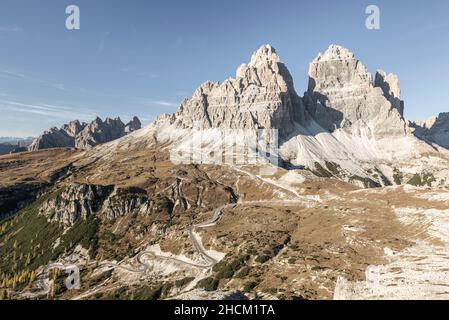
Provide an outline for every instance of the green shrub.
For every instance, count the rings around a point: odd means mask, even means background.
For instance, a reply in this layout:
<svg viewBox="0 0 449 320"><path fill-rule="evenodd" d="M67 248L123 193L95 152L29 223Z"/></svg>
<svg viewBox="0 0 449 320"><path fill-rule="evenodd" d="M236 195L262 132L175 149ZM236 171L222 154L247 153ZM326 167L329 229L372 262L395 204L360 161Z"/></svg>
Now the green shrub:
<svg viewBox="0 0 449 320"><path fill-rule="evenodd" d="M269 261L271 257L267 255L262 255L258 256L255 260L257 262L262 264L268 261L268 259Z"/></svg>
<svg viewBox="0 0 449 320"><path fill-rule="evenodd" d="M185 277L185 278L178 280L175 281L175 286L178 288L182 288L186 286L190 283L196 278L193 277Z"/></svg>
<svg viewBox="0 0 449 320"><path fill-rule="evenodd" d="M228 266L226 268L220 271L216 274L217 279L229 279L233 277L234 273L233 269L232 271Z"/></svg>
<svg viewBox="0 0 449 320"><path fill-rule="evenodd" d="M416 174L406 183L414 186L422 186L423 184L421 178L422 177L418 174Z"/></svg>
<svg viewBox="0 0 449 320"><path fill-rule="evenodd" d="M401 185L403 180L403 175L399 170L395 168L393 171L393 179L396 185Z"/></svg>
<svg viewBox="0 0 449 320"><path fill-rule="evenodd" d="M328 178L332 177L333 175L333 174L324 168L320 163L316 162L315 163L315 170L311 170L313 174L314 174L319 177Z"/></svg>
<svg viewBox="0 0 449 320"><path fill-rule="evenodd" d="M423 183L430 187L433 184L431 183L436 181L436 179L433 175L432 173L424 173L423 176Z"/></svg>
<svg viewBox="0 0 449 320"><path fill-rule="evenodd" d="M164 286L160 285L155 287L153 285L152 287L144 286L136 289L132 289L131 292L128 293L124 296L120 295L117 299L121 300L126 299L131 299L130 294L132 295L132 299L135 300L157 300L161 297Z"/></svg>
<svg viewBox="0 0 449 320"><path fill-rule="evenodd" d="M223 260L218 263L213 267L213 271L216 272L216 278L219 279L228 279L232 278L235 273L236 272L241 268L250 257L249 255L245 255L239 257L235 259L230 262Z"/></svg>
<svg viewBox="0 0 449 320"><path fill-rule="evenodd" d="M340 173L341 167L337 163L331 162L326 161L325 164L326 167L332 174L337 175Z"/></svg>
<svg viewBox="0 0 449 320"><path fill-rule="evenodd" d="M428 185L426 186L431 186L432 182L435 182L436 180L432 173L427 173L419 174L417 173L406 183L415 186L423 186Z"/></svg>
<svg viewBox="0 0 449 320"><path fill-rule="evenodd" d="M219 282L219 281L214 278L210 277L209 277L199 281L196 286L197 288L201 288L205 290L206 291L213 291L217 290Z"/></svg>
<svg viewBox="0 0 449 320"><path fill-rule="evenodd" d="M278 289L276 288L264 288L262 291L262 292L273 295L278 293Z"/></svg>
<svg viewBox="0 0 449 320"><path fill-rule="evenodd" d="M257 287L258 283L259 282L254 281L250 281L246 283L245 282L243 289L244 292L247 293L251 291L252 290Z"/></svg>
<svg viewBox="0 0 449 320"><path fill-rule="evenodd" d="M246 277L250 273L251 269L250 267L245 267L243 268L237 273L235 277L238 278L242 278Z"/></svg>

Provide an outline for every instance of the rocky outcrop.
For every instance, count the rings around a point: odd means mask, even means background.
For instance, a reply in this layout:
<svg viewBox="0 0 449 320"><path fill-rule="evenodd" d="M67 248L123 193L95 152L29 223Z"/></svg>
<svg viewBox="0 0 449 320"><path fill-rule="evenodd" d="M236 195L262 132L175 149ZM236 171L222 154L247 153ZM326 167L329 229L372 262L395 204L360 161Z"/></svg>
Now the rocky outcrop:
<svg viewBox="0 0 449 320"><path fill-rule="evenodd" d="M59 128L54 127L44 133L33 141L31 145L28 148L29 151L34 151L43 149L63 147L64 148L71 148L88 149L100 144L112 141L141 128L141 124L138 118L134 117L130 122L125 125L119 118L113 119L107 118L104 122L98 117L89 124L79 122L78 120L72 121Z"/></svg>
<svg viewBox="0 0 449 320"><path fill-rule="evenodd" d="M113 186L92 185L84 184L70 184L62 187L58 190L52 193L47 194L46 199L39 208L39 214L46 216L49 221L56 222L66 227L70 227L80 220L86 220L89 216L94 215L103 219L112 220L126 215L133 214L147 215L155 212L171 214L174 205L167 197L157 197L150 199L145 190L136 187L124 188L117 188Z"/></svg>
<svg viewBox="0 0 449 320"><path fill-rule="evenodd" d="M430 142L435 143L449 150L449 112L446 113L440 113L437 117L433 117L427 120L423 121L418 121L412 124L415 126L416 130L415 132L417 136Z"/></svg>
<svg viewBox="0 0 449 320"><path fill-rule="evenodd" d="M103 211L106 218L111 220L128 214L135 213L148 214L153 208L153 202L149 200L148 196L146 192L147 191L137 188L120 189L115 190L115 191L105 202L103 207Z"/></svg>
<svg viewBox="0 0 449 320"><path fill-rule="evenodd" d="M236 194L232 188L210 183L206 187L195 184L188 184L184 191L183 179L178 177L175 182L162 193L157 193L150 197L145 189L137 187L119 187L112 185L79 184L75 183L61 185L39 197L40 203L37 207L40 215L46 216L49 221L56 222L66 227L70 227L81 220L85 220L92 215L105 220L113 220L123 216L132 215L148 216L155 213L160 217L172 218L173 214L188 211L192 206L203 208L222 200L236 203L238 199ZM1 191L0 193L0 206L1 204Z"/></svg>
<svg viewBox="0 0 449 320"><path fill-rule="evenodd" d="M125 124L118 118L114 119L108 118L103 122L98 116L97 118L85 127L75 138L75 144L76 148L83 149L88 149L93 147L99 144L105 143L119 138L125 135Z"/></svg>
<svg viewBox="0 0 449 320"><path fill-rule="evenodd" d="M141 123L139 119L138 119L135 115L132 120L128 123L125 125L125 129L124 130L126 134L127 134L140 129L141 127Z"/></svg>
<svg viewBox="0 0 449 320"><path fill-rule="evenodd" d="M418 120L414 122L412 122L412 125L417 128L419 127L420 128L424 130L428 130L434 125L438 118L438 117L433 116L428 119L424 120Z"/></svg>
<svg viewBox="0 0 449 320"><path fill-rule="evenodd" d="M401 100L401 92L400 88L399 79L397 75L391 73L387 75L385 71L381 70L377 70L375 78L375 87L381 88L383 92L386 99L389 100L393 107L397 109L402 117L403 116L404 110L404 101Z"/></svg>
<svg viewBox="0 0 449 320"><path fill-rule="evenodd" d="M397 79L393 76L384 76L384 73L378 73L376 87L373 82L372 76L366 67L347 49L337 45L331 45L324 54L319 54L311 63L309 69L309 86L304 98L308 113L324 128L331 131L341 128L352 128L356 129L369 127L372 134L380 138L393 135L404 135L407 130L407 125L402 116L401 104L393 99L399 99L399 89Z"/></svg>
<svg viewBox="0 0 449 320"><path fill-rule="evenodd" d="M100 212L104 202L114 190L113 186L107 186L87 185L83 184L81 185L72 185L64 187L56 193L56 195L43 203L39 210L39 214L47 216L49 221L57 222L67 227L73 226L78 220L87 218Z"/></svg>
<svg viewBox="0 0 449 320"><path fill-rule="evenodd" d="M190 100L186 100L182 103L178 112L170 119L178 128L210 129L217 128L226 130L245 129L253 130L262 129L278 129L281 135L287 135L293 131L295 118L301 118L302 110L301 100L294 90L292 77L272 46L267 45L262 47L254 53L249 64L242 65L238 68L235 78L226 80L222 83L206 82L197 89Z"/></svg>
<svg viewBox="0 0 449 320"><path fill-rule="evenodd" d="M63 130L68 134L73 137L74 137L80 133L87 125L85 122L81 123L77 120L74 120L63 126L62 129Z"/></svg>
<svg viewBox="0 0 449 320"><path fill-rule="evenodd" d="M64 147L71 148L75 147L74 137L69 135L64 129L61 129L54 127L44 132L41 136L40 136L34 140L28 148L29 151L34 151L43 149Z"/></svg>

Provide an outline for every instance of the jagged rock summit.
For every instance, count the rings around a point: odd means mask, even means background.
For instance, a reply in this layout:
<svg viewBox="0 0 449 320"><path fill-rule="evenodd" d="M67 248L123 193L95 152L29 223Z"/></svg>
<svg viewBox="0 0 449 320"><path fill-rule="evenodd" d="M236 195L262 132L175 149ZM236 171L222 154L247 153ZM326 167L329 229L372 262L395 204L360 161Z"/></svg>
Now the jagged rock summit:
<svg viewBox="0 0 449 320"><path fill-rule="evenodd" d="M340 128L353 128L364 131L368 134L383 137L394 135L404 135L407 130L407 125L403 118L403 104L400 100L399 82L396 75L387 75L381 70L376 75L376 81L373 82L372 75L364 65L347 49L337 45L331 45L324 54L319 54L311 63L309 69L309 86L304 98L307 110L322 127L330 131Z"/></svg>
<svg viewBox="0 0 449 320"><path fill-rule="evenodd" d="M236 77L228 79L221 83L207 81L197 89L191 98L183 101L177 113L160 117L156 122L160 124L168 122L175 128L201 130L216 128L221 130L260 129L277 129L284 140L297 132L297 124L305 128L313 122L317 124L326 132L333 132L341 128L379 138L395 135L404 136L411 132L403 116L404 103L400 98L400 90L398 76L379 70L374 78L365 66L347 49L337 45L331 45L323 54L319 54L310 64L308 89L302 99L296 92L291 74L272 46L264 45L253 54L249 63L241 65L236 72Z"/></svg>
<svg viewBox="0 0 449 320"><path fill-rule="evenodd" d="M216 128L227 130L240 129L267 129L272 128L279 129L281 135L286 135L292 132L294 128L294 118L299 116L301 112L301 100L294 90L292 77L286 67L281 61L274 48L266 44L253 54L250 63L241 65L236 72L236 77L227 80L222 83L206 82L197 89L190 100L186 100L182 103L178 112L172 116L171 121L177 128L207 129Z"/></svg>
<svg viewBox="0 0 449 320"><path fill-rule="evenodd" d="M416 127L416 134L423 139L427 140L431 143L435 143L449 150L449 112L444 113L440 113L437 117L433 117L429 119L422 121L418 121L412 124Z"/></svg>
<svg viewBox="0 0 449 320"><path fill-rule="evenodd" d="M139 119L135 117L126 125L118 118L115 119L107 118L103 121L98 117L89 124L75 120L68 123L59 128L54 127L46 131L34 140L28 148L29 151L33 151L52 148L70 148L89 149L97 145L115 140L141 128L141 124Z"/></svg>
<svg viewBox="0 0 449 320"><path fill-rule="evenodd" d="M125 133L130 133L137 130L141 129L141 122L138 117L134 116L132 120L128 123L125 126Z"/></svg>
<svg viewBox="0 0 449 320"><path fill-rule="evenodd" d="M107 117L104 122L98 117L85 127L75 138L75 147L81 149L88 149L97 145L107 142L112 141L121 137L125 134L125 125L120 118L112 119Z"/></svg>

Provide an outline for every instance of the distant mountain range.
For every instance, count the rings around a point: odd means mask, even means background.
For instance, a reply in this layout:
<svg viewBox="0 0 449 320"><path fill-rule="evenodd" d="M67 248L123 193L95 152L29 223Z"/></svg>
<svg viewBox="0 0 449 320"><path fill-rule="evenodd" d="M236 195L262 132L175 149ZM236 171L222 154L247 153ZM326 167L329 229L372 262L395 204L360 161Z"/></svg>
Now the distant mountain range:
<svg viewBox="0 0 449 320"><path fill-rule="evenodd" d="M20 152L26 151L28 147L32 142L34 138L30 137L25 138L9 137L0 137L0 155L4 154Z"/></svg>
<svg viewBox="0 0 449 320"><path fill-rule="evenodd" d="M0 137L0 143L21 144L19 145L23 146L23 144L31 143L30 142L35 138L31 137L27 137L23 138L17 137Z"/></svg>
<svg viewBox="0 0 449 320"><path fill-rule="evenodd" d="M68 123L59 128L54 127L46 131L41 135L32 141L28 148L29 151L33 151L52 148L69 148L88 149L100 144L112 141L141 128L141 121L136 117L126 124L123 123L120 118L112 119L107 117L104 121L98 117L89 124L75 120Z"/></svg>

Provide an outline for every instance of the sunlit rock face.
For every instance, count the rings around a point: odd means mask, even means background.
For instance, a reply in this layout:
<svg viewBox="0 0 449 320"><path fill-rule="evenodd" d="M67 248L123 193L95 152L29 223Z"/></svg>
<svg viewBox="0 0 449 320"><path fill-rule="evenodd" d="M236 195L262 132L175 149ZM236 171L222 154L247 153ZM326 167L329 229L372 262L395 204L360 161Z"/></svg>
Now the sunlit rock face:
<svg viewBox="0 0 449 320"><path fill-rule="evenodd" d="M449 112L444 113L440 113L437 117L433 117L429 119L422 121L417 121L413 123L416 130L416 134L420 137L430 142L435 143L445 148L449 148Z"/></svg>
<svg viewBox="0 0 449 320"><path fill-rule="evenodd" d="M337 45L331 45L324 54L319 54L311 63L309 69L309 86L304 98L307 110L318 123L324 128L331 131L339 128L368 129L369 133L378 137L390 135L404 135L407 130L407 125L403 118L400 104L392 103L393 98L400 98L399 84L395 76L383 77L379 72L378 83L374 84L372 75L364 65L347 49ZM387 83L391 84L387 90Z"/></svg>
<svg viewBox="0 0 449 320"><path fill-rule="evenodd" d="M88 124L75 120L68 123L59 128L54 127L46 131L32 142L28 149L30 151L35 151L43 149L56 148L68 148L89 149L97 145L115 140L141 128L141 121L135 116L129 123L125 124L119 118L113 119L107 117L104 121L98 117Z"/></svg>
<svg viewBox="0 0 449 320"><path fill-rule="evenodd" d="M172 120L180 128L211 129L209 128L232 129L278 129L281 135L287 135L294 130L294 120L303 118L303 109L301 100L294 90L292 77L272 46L265 45L254 53L249 64L244 64L239 67L236 73L236 77L227 80L222 83L206 82L197 89L190 100L185 100Z"/></svg>

